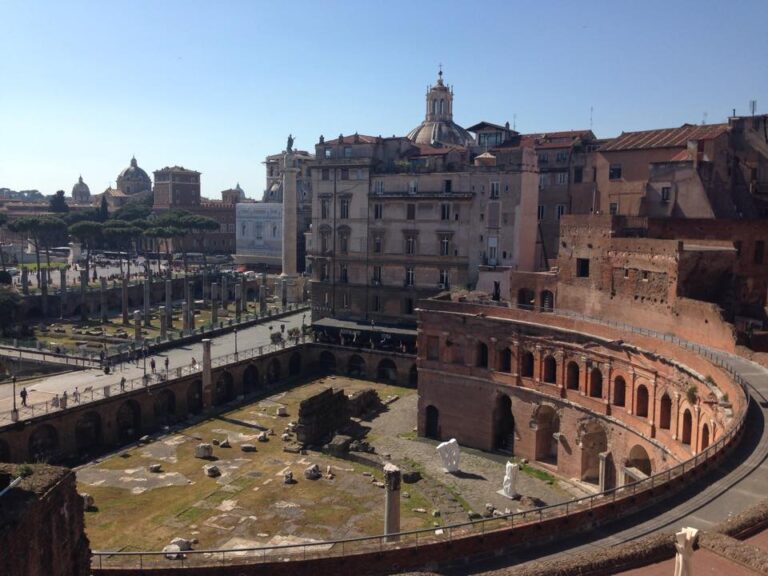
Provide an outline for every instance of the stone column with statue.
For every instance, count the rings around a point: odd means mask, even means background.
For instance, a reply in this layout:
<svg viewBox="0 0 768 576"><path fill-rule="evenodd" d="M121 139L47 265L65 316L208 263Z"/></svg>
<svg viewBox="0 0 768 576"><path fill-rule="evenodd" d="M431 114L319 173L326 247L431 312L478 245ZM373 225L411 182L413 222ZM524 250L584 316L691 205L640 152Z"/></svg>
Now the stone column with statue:
<svg viewBox="0 0 768 576"><path fill-rule="evenodd" d="M282 223L282 274L280 278L284 279L286 288L285 299L286 303L295 303L299 299L296 293L297 263L298 205L297 190L297 178L299 170L296 166L295 156L293 152L293 136L289 135L287 148L283 160L283 190Z"/></svg>

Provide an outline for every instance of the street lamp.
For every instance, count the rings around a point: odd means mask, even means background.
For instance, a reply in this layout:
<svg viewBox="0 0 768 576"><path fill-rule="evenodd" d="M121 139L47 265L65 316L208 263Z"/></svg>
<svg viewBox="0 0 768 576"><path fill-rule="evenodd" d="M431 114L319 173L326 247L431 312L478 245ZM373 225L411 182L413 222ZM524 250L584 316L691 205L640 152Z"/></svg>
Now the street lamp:
<svg viewBox="0 0 768 576"><path fill-rule="evenodd" d="M15 416L17 414L16 395L16 380L17 380L15 375L12 376L13 392L13 412Z"/></svg>
<svg viewBox="0 0 768 576"><path fill-rule="evenodd" d="M145 343L142 348L143 356L143 370L144 374L143 377L144 381L144 385L147 386L148 385L147 372L146 359L147 361L148 349L146 343Z"/></svg>
<svg viewBox="0 0 768 576"><path fill-rule="evenodd" d="M238 349L237 332L238 334L237 328L234 328L234 341L235 357L236 361L238 357Z"/></svg>

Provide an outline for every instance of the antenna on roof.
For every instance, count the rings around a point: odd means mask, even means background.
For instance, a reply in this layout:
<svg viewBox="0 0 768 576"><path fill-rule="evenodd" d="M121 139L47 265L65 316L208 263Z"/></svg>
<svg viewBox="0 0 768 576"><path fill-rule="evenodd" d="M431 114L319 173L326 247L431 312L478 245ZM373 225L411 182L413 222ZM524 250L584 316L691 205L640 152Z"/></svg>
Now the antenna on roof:
<svg viewBox="0 0 768 576"><path fill-rule="evenodd" d="M703 112L702 125L706 125L708 116L708 112L706 111Z"/></svg>
<svg viewBox="0 0 768 576"><path fill-rule="evenodd" d="M754 100L750 100L749 105L751 116L754 116L756 112L756 104L757 104L756 100L752 99Z"/></svg>
<svg viewBox="0 0 768 576"><path fill-rule="evenodd" d="M516 130L516 113L514 113L513 116L513 130Z"/></svg>
<svg viewBox="0 0 768 576"><path fill-rule="evenodd" d="M590 130L592 130L593 126L593 106L590 106L590 118L589 122Z"/></svg>

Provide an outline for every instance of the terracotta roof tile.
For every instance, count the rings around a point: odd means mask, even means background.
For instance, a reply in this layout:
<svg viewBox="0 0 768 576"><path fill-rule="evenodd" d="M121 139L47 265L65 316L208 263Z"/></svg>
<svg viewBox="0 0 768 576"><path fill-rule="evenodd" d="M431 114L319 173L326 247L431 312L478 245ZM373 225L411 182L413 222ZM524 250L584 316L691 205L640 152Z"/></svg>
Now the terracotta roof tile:
<svg viewBox="0 0 768 576"><path fill-rule="evenodd" d="M377 137L365 135L359 134L357 135L353 134L351 135L343 136L343 144L366 143L374 143ZM332 140L327 140L322 144L329 145L334 145L339 144L339 139L337 138ZM355 142L355 135L359 140L359 142Z"/></svg>
<svg viewBox="0 0 768 576"><path fill-rule="evenodd" d="M697 125L685 124L679 128L661 129L633 132L625 132L601 147L601 151L611 151L658 148L674 148L687 146L689 140L706 140L715 138L726 132L728 128L728 124Z"/></svg>

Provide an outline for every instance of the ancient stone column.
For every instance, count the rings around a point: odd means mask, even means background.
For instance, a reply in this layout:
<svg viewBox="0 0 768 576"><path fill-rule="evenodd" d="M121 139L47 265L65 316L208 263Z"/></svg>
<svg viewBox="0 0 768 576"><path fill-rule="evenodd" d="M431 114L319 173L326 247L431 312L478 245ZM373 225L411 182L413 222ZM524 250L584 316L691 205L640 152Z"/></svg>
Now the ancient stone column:
<svg viewBox="0 0 768 576"><path fill-rule="evenodd" d="M282 246L282 275L294 278L297 274L297 212L298 205L297 194L297 177L299 170L295 165L293 153L289 151L284 155L283 177Z"/></svg>
<svg viewBox="0 0 768 576"><path fill-rule="evenodd" d="M211 349L211 343L210 339L202 339L203 349L203 408L208 409L213 406L214 394L212 378Z"/></svg>
<svg viewBox="0 0 768 576"><path fill-rule="evenodd" d="M221 302L223 310L227 311L228 297L228 291L227 276L225 275L221 277Z"/></svg>
<svg viewBox="0 0 768 576"><path fill-rule="evenodd" d="M151 326L151 314L150 310L151 304L151 279L146 279L143 286L144 292L143 307L144 305L144 325L147 327Z"/></svg>
<svg viewBox="0 0 768 576"><path fill-rule="evenodd" d="M61 294L64 295L67 290L67 268L59 268L60 276L60 282L59 286Z"/></svg>
<svg viewBox="0 0 768 576"><path fill-rule="evenodd" d="M166 311L164 305L159 307L160 331L160 337L164 340L167 336L167 318Z"/></svg>
<svg viewBox="0 0 768 576"><path fill-rule="evenodd" d="M87 309L86 296L88 281L88 274L86 270L80 270L80 281L81 303L81 320L86 322L87 318Z"/></svg>
<svg viewBox="0 0 768 576"><path fill-rule="evenodd" d="M142 338L141 327L142 314L140 310L134 310L134 339L137 343L140 342Z"/></svg>
<svg viewBox="0 0 768 576"><path fill-rule="evenodd" d="M288 302L288 279L283 275L280 280L281 280L281 304L284 309Z"/></svg>
<svg viewBox="0 0 768 576"><path fill-rule="evenodd" d="M189 321L188 304L185 300L182 304L182 314L181 312L182 320L182 330L186 333L189 329Z"/></svg>
<svg viewBox="0 0 768 576"><path fill-rule="evenodd" d="M128 297L128 290L129 282L128 278L124 276L122 279L121 294L121 301L122 321L123 325L129 325Z"/></svg>
<svg viewBox="0 0 768 576"><path fill-rule="evenodd" d="M189 317L188 324L190 329L194 329L194 313L195 309L194 290L194 281L187 282L188 289L187 296L187 309Z"/></svg>
<svg viewBox="0 0 768 576"><path fill-rule="evenodd" d="M242 306L242 284L238 283L235 286L235 307L236 321L239 322L241 318Z"/></svg>
<svg viewBox="0 0 768 576"><path fill-rule="evenodd" d="M165 304L167 319L166 317L167 328L173 328L172 307L172 297L173 285L172 280L165 280Z"/></svg>
<svg viewBox="0 0 768 576"><path fill-rule="evenodd" d="M211 307L211 323L214 327L218 322L218 308L219 304L218 297L218 285L215 281L211 285L210 293Z"/></svg>
<svg viewBox="0 0 768 576"><path fill-rule="evenodd" d="M259 310L261 314L265 313L267 308L266 301L266 286L263 282L259 287Z"/></svg>
<svg viewBox="0 0 768 576"><path fill-rule="evenodd" d="M400 499L401 471L398 467L391 463L386 463L384 467L385 497L384 532L387 536L387 541L395 541L399 540L400 525Z"/></svg>
<svg viewBox="0 0 768 576"><path fill-rule="evenodd" d="M22 268L21 273L21 277L22 291L24 295L28 295L29 293L28 280L28 269L26 268Z"/></svg>
<svg viewBox="0 0 768 576"><path fill-rule="evenodd" d="M610 451L598 453L599 459L599 491L602 492L607 490L608 476L607 472L608 468L607 464L610 457Z"/></svg>
<svg viewBox="0 0 768 576"><path fill-rule="evenodd" d="M208 278L207 269L204 268L202 272L202 291L203 307L206 307L207 305L209 291Z"/></svg>
<svg viewBox="0 0 768 576"><path fill-rule="evenodd" d="M107 322L108 318L107 307L107 279L104 277L100 277L100 312L101 322L103 323Z"/></svg>

